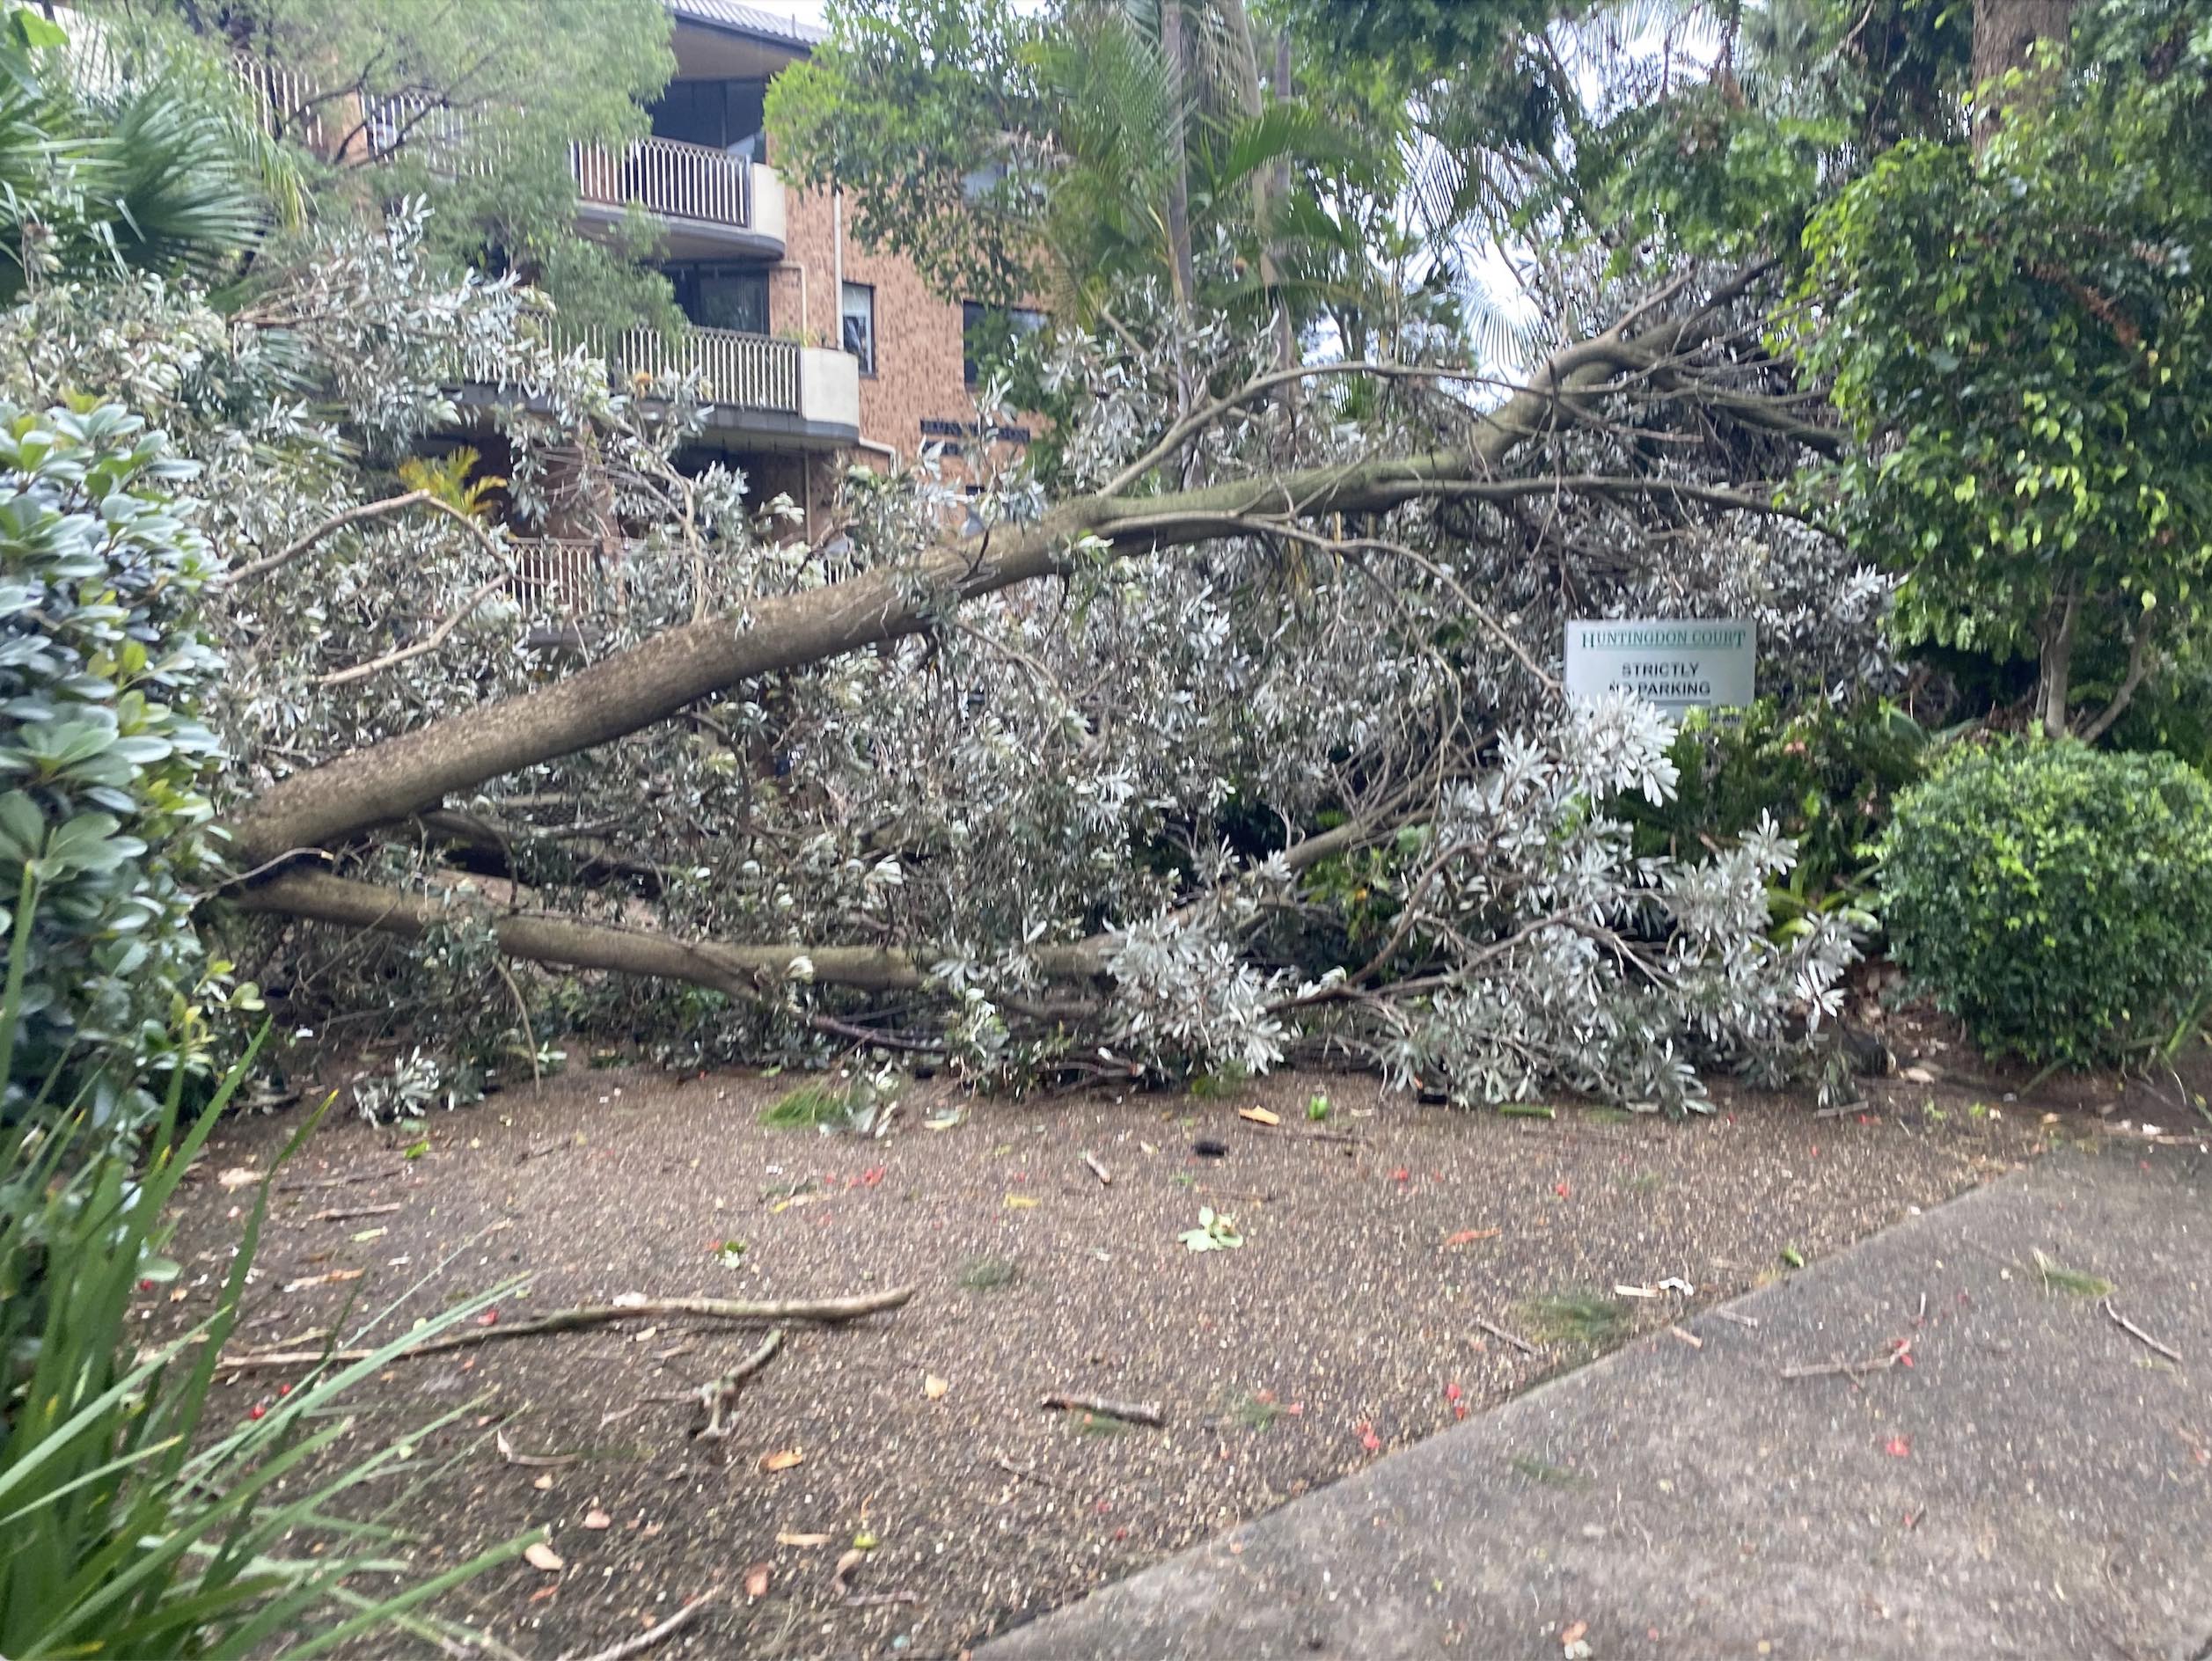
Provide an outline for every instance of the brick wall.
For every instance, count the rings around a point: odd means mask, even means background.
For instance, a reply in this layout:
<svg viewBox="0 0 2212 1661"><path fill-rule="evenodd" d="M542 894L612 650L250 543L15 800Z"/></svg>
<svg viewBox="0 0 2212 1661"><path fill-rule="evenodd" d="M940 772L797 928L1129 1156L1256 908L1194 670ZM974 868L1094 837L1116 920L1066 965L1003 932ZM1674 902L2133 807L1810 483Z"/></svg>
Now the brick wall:
<svg viewBox="0 0 2212 1661"><path fill-rule="evenodd" d="M863 441L893 450L902 462L912 461L926 440L923 421L954 423L970 429L977 419L973 399L963 379L963 327L961 305L935 297L906 260L870 252L857 244L847 227L843 251L843 280L875 287L876 337L875 374L861 377L861 431ZM841 338L833 205L827 192L793 192L787 201L787 260L770 274L770 327L777 334L800 333L802 267L808 343L835 347ZM863 458L880 465L884 457L864 451Z"/></svg>

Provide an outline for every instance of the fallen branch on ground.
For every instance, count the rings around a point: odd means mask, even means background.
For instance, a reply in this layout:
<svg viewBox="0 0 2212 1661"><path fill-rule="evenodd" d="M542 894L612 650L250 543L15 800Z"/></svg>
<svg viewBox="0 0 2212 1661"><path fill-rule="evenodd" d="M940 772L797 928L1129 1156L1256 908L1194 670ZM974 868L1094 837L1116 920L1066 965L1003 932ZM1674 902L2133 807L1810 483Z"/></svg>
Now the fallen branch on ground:
<svg viewBox="0 0 2212 1661"><path fill-rule="evenodd" d="M660 1643L681 1630L720 1595L717 1591L710 1591L692 1599L667 1620L630 1638L586 1657L582 1661L624 1661Z"/></svg>
<svg viewBox="0 0 2212 1661"><path fill-rule="evenodd" d="M2180 1355L2119 1313L2109 1297L2102 1300L2103 1310L2118 1326L2157 1352L2178 1365L2181 1365L2183 1359Z"/></svg>
<svg viewBox="0 0 2212 1661"><path fill-rule="evenodd" d="M278 1192L289 1192L340 1187L360 1182L383 1180L404 1174L408 1167L402 1166L351 1172L323 1177L289 1180L277 1184Z"/></svg>
<svg viewBox="0 0 2212 1661"><path fill-rule="evenodd" d="M415 1358L503 1339L578 1329L631 1319L692 1318L752 1321L811 1321L831 1325L897 1307L910 1300L917 1288L912 1284L885 1291L838 1299L752 1302L698 1298L643 1299L612 1305L582 1306L534 1319L443 1335L399 1352L394 1359ZM372 1350L295 1350L225 1357L219 1365L226 1372L365 1359L377 1352Z"/></svg>
<svg viewBox="0 0 2212 1661"><path fill-rule="evenodd" d="M495 1431L495 1448L504 1462L519 1467L535 1469L559 1469L575 1463L583 1456L580 1453L553 1455L534 1455L517 1453L502 1428Z"/></svg>
<svg viewBox="0 0 2212 1661"><path fill-rule="evenodd" d="M1161 1428L1165 1426L1164 1408L1160 1404L1068 1394L1051 1394L1043 1398L1042 1405L1046 1409L1089 1412L1098 1416Z"/></svg>

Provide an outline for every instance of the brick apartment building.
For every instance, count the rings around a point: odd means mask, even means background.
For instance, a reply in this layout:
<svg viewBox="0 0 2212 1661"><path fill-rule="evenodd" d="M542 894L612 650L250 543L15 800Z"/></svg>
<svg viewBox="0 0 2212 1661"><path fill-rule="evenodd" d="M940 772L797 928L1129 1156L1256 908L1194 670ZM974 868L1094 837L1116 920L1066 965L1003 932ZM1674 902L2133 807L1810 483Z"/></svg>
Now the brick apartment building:
<svg viewBox="0 0 2212 1661"><path fill-rule="evenodd" d="M907 261L863 250L846 235L844 206L837 193L788 189L774 170L761 119L767 84L824 37L813 26L733 0L668 0L677 74L651 113L652 135L623 157L579 149L576 165L587 234L637 205L666 226L663 267L692 326L677 343L643 333L601 345L619 367L697 369L715 395L705 441L744 470L760 495L786 492L813 513L825 501L837 465L856 459L883 464L912 460L926 443L973 453L977 418L963 342L969 309L933 295ZM1022 428L1000 428L991 443L1025 443Z"/></svg>

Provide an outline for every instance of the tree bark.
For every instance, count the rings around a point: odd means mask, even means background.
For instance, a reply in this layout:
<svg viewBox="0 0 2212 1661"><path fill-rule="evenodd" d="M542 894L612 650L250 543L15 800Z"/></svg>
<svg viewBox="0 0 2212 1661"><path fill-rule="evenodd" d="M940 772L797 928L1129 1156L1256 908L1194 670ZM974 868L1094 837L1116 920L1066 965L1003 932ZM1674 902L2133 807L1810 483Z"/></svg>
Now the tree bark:
<svg viewBox="0 0 2212 1661"><path fill-rule="evenodd" d="M301 772L275 786L230 822L236 865L257 868L437 806L447 794L627 735L734 685L929 629L946 605L1067 571L1075 540L1094 534L1121 552L1156 552L1248 530L1247 515L1311 516L1380 511L1490 477L1518 444L1600 395L1617 371L1648 377L1709 318L1703 312L1623 338L1616 330L1564 349L1524 388L1478 421L1465 449L1256 478L1154 497L1090 496L1066 503L1035 523L932 547L907 567L879 569L816 589L754 601L744 616L718 615L670 629L550 686L451 716Z"/></svg>
<svg viewBox="0 0 2212 1661"><path fill-rule="evenodd" d="M1188 165L1184 127L1188 79L1183 0L1163 0L1161 8L1161 47L1169 99L1168 129L1165 136L1168 150L1168 200L1167 212L1171 269L1177 302L1186 310L1193 304L1195 296L1194 263L1188 203Z"/></svg>
<svg viewBox="0 0 2212 1661"><path fill-rule="evenodd" d="M2039 670L2039 706L2044 732L2051 738L2063 737L2068 733L2071 659L2081 598L2077 584L2069 584L2042 640Z"/></svg>
<svg viewBox="0 0 2212 1661"><path fill-rule="evenodd" d="M1260 282L1273 315L1278 364L1287 369L1298 362L1295 330L1281 288L1281 278L1272 231L1277 166L1272 163L1255 172L1250 185ZM1263 113L1256 41L1243 0L1217 0L1226 26L1237 53L1233 72L1241 111L1248 120L1257 121ZM1286 83L1287 62L1278 62ZM1285 395L1294 396L1294 385ZM1287 91L1278 86L1278 95Z"/></svg>
<svg viewBox="0 0 2212 1661"><path fill-rule="evenodd" d="M2062 54L2069 40L2075 0L1974 0L1971 71L1976 94L2011 71L2050 66L2048 53L2038 53L2036 48L2050 41ZM1975 142L1985 143L1995 132L2005 108L2036 96L2031 89L2021 93L1992 92L1986 105L1976 106Z"/></svg>

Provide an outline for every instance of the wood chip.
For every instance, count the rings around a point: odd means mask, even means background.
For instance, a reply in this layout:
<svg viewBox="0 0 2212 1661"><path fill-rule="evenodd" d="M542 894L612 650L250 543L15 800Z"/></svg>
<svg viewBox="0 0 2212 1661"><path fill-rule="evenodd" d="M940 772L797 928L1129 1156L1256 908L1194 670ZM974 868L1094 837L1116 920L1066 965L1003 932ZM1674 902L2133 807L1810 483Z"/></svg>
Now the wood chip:
<svg viewBox="0 0 2212 1661"><path fill-rule="evenodd" d="M1279 1126L1281 1123L1279 1116L1268 1109L1258 1108L1245 1108L1238 1110L1238 1116L1251 1123L1271 1127Z"/></svg>
<svg viewBox="0 0 2212 1661"><path fill-rule="evenodd" d="M747 1569L744 1577L744 1587L748 1599L756 1600L766 1595L770 1586L773 1571L773 1564L765 1561L753 1563Z"/></svg>
<svg viewBox="0 0 2212 1661"><path fill-rule="evenodd" d="M557 1573L565 1567L565 1559L545 1542L532 1542L524 1552L524 1557L531 1566L544 1572Z"/></svg>
<svg viewBox="0 0 2212 1661"><path fill-rule="evenodd" d="M765 1473L779 1473L794 1468L803 1462L805 1456L801 1449L794 1448L769 1452L759 1460L759 1468Z"/></svg>
<svg viewBox="0 0 2212 1661"><path fill-rule="evenodd" d="M817 1548L829 1543L831 1537L829 1533L780 1532L775 1538L780 1546L804 1549Z"/></svg>
<svg viewBox="0 0 2212 1661"><path fill-rule="evenodd" d="M1103 1186L1111 1187L1112 1177L1105 1167L1088 1152L1083 1152L1079 1156L1081 1161Z"/></svg>
<svg viewBox="0 0 2212 1661"><path fill-rule="evenodd" d="M603 1531L610 1527L612 1519L607 1512L595 1505L588 1510L582 1522L582 1528L593 1531Z"/></svg>
<svg viewBox="0 0 2212 1661"><path fill-rule="evenodd" d="M1703 1343L1702 1339L1678 1325L1670 1325L1666 1329L1670 1335L1694 1350L1702 1350Z"/></svg>
<svg viewBox="0 0 2212 1661"><path fill-rule="evenodd" d="M361 1269L331 1270L325 1273L293 1280L284 1284L281 1290L286 1293L292 1293L322 1285L344 1283L361 1278L366 1271Z"/></svg>

